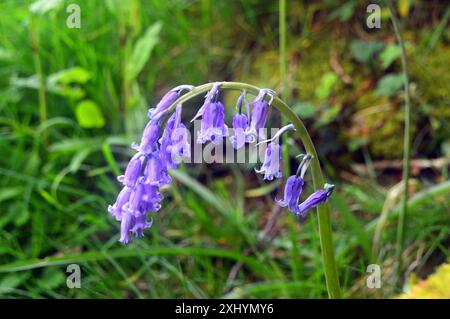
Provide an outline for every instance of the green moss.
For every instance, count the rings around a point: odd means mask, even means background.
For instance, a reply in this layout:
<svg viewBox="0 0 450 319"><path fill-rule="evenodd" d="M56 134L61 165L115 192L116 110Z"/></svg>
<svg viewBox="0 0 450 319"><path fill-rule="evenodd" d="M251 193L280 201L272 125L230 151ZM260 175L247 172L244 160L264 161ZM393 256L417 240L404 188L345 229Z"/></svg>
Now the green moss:
<svg viewBox="0 0 450 319"><path fill-rule="evenodd" d="M403 112L394 110L390 107L386 111L375 114L368 119L377 123L377 127L374 128L370 137L369 149L374 156L379 156L385 158L401 158L403 154Z"/></svg>
<svg viewBox="0 0 450 319"><path fill-rule="evenodd" d="M374 94L376 83L383 75L401 72L400 59L396 59L385 74L381 68L381 62L372 61L371 66L353 61L349 49L352 39L342 37L331 30L323 29L311 33L306 37L288 37L289 81L291 92L291 101L294 105L298 100L313 106L314 110L313 114L316 124L333 122L339 117L340 126L339 139L353 150L366 144L374 158L402 158L403 148L398 146L403 143L403 97L401 93L389 99ZM427 41L420 41L420 37L429 38L430 30L419 35L419 40L409 33L407 37L407 52L409 59L413 115L415 119L420 119L421 123L427 119L432 126L432 140L439 142L450 136L450 100L447 95L450 90L450 74L447 67L450 60L450 51L447 45L440 44L430 53L425 54ZM237 69L236 79L266 87L279 88L280 83L279 72L279 52L275 49L257 53L245 69ZM334 54L338 56L337 60L344 73L351 77L351 85L346 85L339 74L336 81L328 81L335 72L331 66L331 58ZM328 110L337 106L341 111L331 119L327 118ZM415 124L413 131L413 135L419 130ZM351 123L351 127L344 127L344 123Z"/></svg>
<svg viewBox="0 0 450 319"><path fill-rule="evenodd" d="M417 93L420 99L420 104L427 106L420 109L429 119L432 126L434 138L441 139L450 137L450 99L448 95L450 91L450 74L448 66L450 59L450 50L448 46L440 44L434 50L429 53L425 52L426 48L419 48L413 52L413 57L411 65L411 70L414 81L417 85Z"/></svg>
<svg viewBox="0 0 450 319"><path fill-rule="evenodd" d="M339 61L347 74L352 72L352 66L348 57L342 54L344 48L346 44L344 40L338 37L329 30L321 30L323 31L313 33L307 38L298 37L294 38L288 38L288 46L287 50L291 96L300 98L298 99L311 102L316 106L324 103L331 98L340 100L342 90L344 89L344 83L340 79L334 83L330 95L325 98L317 93L317 88L324 83L323 80L324 75L333 71L330 65L330 57L334 51L340 53ZM234 78L267 87L278 88L280 84L279 69L279 58L278 51L276 49L268 51L259 52L251 63L247 68L237 70L238 74Z"/></svg>
<svg viewBox="0 0 450 319"><path fill-rule="evenodd" d="M346 129L346 137L349 142L353 142L359 139L364 142L363 144L367 145L373 157L392 158L399 158L402 156L403 148L398 146L403 143L403 112L392 104L389 100L385 98L381 99L374 94L370 89L368 92L360 96L355 103L356 112L352 116L351 121L352 125Z"/></svg>

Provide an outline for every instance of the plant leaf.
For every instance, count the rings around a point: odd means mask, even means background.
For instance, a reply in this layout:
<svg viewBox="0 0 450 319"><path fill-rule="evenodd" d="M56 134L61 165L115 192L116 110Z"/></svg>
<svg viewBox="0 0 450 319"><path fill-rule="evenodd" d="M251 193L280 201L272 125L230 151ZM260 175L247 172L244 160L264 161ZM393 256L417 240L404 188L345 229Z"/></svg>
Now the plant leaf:
<svg viewBox="0 0 450 319"><path fill-rule="evenodd" d="M371 41L353 40L350 45L350 50L352 55L358 62L365 63L369 62L373 57L383 49L384 43L380 41Z"/></svg>
<svg viewBox="0 0 450 319"><path fill-rule="evenodd" d="M383 69L387 69L401 54L401 49L398 45L392 44L390 44L381 52L380 57L380 61L381 59Z"/></svg>
<svg viewBox="0 0 450 319"><path fill-rule="evenodd" d="M105 122L104 118L97 104L90 100L84 100L77 105L76 110L76 117L78 122L81 127L86 128L100 128L104 126Z"/></svg>
<svg viewBox="0 0 450 319"><path fill-rule="evenodd" d="M389 74L380 79L377 84L376 91L375 91L378 96L380 96L391 97L395 95L398 90L402 87L403 83L403 74Z"/></svg>
<svg viewBox="0 0 450 319"><path fill-rule="evenodd" d="M62 2L62 0L37 0L29 6L29 9L31 13L36 14L44 14L48 12L57 8Z"/></svg>
<svg viewBox="0 0 450 319"><path fill-rule="evenodd" d="M159 41L159 33L161 29L162 25L160 22L155 22L152 26L148 27L144 35L135 43L131 56L128 60L126 66L126 75L129 80L135 79L142 70L150 57L152 51L155 46Z"/></svg>
<svg viewBox="0 0 450 319"><path fill-rule="evenodd" d="M59 83L64 84L76 83L79 84L84 84L92 77L91 73L87 70L81 67L74 67L62 70L56 73L51 74L48 78L48 83L55 85Z"/></svg>

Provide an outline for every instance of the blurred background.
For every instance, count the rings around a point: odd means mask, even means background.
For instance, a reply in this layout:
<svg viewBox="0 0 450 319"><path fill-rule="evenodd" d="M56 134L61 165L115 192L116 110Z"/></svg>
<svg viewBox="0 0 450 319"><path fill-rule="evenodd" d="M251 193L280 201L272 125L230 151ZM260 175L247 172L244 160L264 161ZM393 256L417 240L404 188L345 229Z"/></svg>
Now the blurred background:
<svg viewBox="0 0 450 319"><path fill-rule="evenodd" d="M274 198L282 195L283 182L265 183L253 170L254 165L198 164L181 168L174 176L175 182L164 190L164 204L144 238L125 246L118 243L119 226L106 210L121 188L115 177L123 171L132 153L130 142L138 141L147 120L146 113L168 90L180 84L198 85L212 81L240 81L281 91L281 83L285 81L286 101L304 121L315 143L328 181L338 186L330 200L335 250L344 297L371 298L406 296L450 298L450 267L444 265L449 255L450 189L448 170L450 151L450 86L449 5L445 1L403 0L394 3L403 27L410 70L413 125L412 173L403 258L404 286L395 288L391 283L395 264L396 230L401 190L403 143L403 92L400 57L387 6L381 3L381 29L369 29L366 25L368 1L287 1L286 36L286 76L280 78L279 7L278 1L221 1L201 0L145 1L55 0L21 1L3 0L0 4L0 262L0 296L14 298L203 298L207 297L322 298L327 296L315 213L300 225L289 212L274 205ZM81 265L81 289L69 289L66 285L66 265L74 263ZM367 288L368 264L379 264L383 283L379 289ZM79 5L81 28L69 28L69 4ZM228 124L234 112L234 99L225 95ZM288 139L292 157L303 151L300 142ZM200 105L200 101L185 106L186 120ZM270 125L279 126L280 117L274 111ZM309 175L305 195L313 192Z"/></svg>

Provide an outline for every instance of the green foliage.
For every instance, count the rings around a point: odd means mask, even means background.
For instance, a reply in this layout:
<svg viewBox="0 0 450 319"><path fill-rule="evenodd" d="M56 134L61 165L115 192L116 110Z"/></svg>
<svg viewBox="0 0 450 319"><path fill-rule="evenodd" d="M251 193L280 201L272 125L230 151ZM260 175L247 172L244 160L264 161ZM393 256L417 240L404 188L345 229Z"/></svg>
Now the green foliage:
<svg viewBox="0 0 450 319"><path fill-rule="evenodd" d="M376 55L383 49L384 45L381 41L369 41L357 40L353 40L350 44L350 50L351 54L355 59L357 61L363 63L367 63L373 60Z"/></svg>
<svg viewBox="0 0 450 319"><path fill-rule="evenodd" d="M155 46L159 40L158 36L160 32L162 26L160 22L157 22L148 28L143 36L137 40L134 46L130 57L126 65L126 75L129 80L133 80L142 70L149 59L152 51Z"/></svg>
<svg viewBox="0 0 450 319"><path fill-rule="evenodd" d="M320 99L324 99L328 97L330 94L333 87L338 80L338 78L336 74L331 72L327 72L322 76L320 84L316 89L315 92L316 96Z"/></svg>
<svg viewBox="0 0 450 319"><path fill-rule="evenodd" d="M37 0L31 4L29 8L30 12L34 14L41 14L41 15L53 10L60 6L63 2L62 0Z"/></svg>
<svg viewBox="0 0 450 319"><path fill-rule="evenodd" d="M104 118L98 106L92 101L88 100L84 100L77 104L76 109L76 114L77 120L80 126L86 128L100 128L104 126L105 122Z"/></svg>
<svg viewBox="0 0 450 319"><path fill-rule="evenodd" d="M48 76L48 86L54 86L58 84L62 84L66 85L71 84L85 84L92 77L91 73L87 70L81 67L73 67L73 68L62 70L58 72Z"/></svg>
<svg viewBox="0 0 450 319"><path fill-rule="evenodd" d="M377 84L376 91L375 91L377 95L381 96L390 97L394 96L401 87L402 87L403 83L403 74L390 74L381 78Z"/></svg>
<svg viewBox="0 0 450 319"><path fill-rule="evenodd" d="M357 1L356 1L350 0L352 1L347 1L343 4L338 6L338 8L333 11L328 15L331 20L335 19L339 19L339 20L344 22L349 20L354 14L355 9L357 5Z"/></svg>
<svg viewBox="0 0 450 319"><path fill-rule="evenodd" d="M296 113L302 118L308 118L312 117L316 113L316 109L313 103L309 102L298 102L292 106Z"/></svg>
<svg viewBox="0 0 450 319"><path fill-rule="evenodd" d="M386 46L382 52L380 54L380 59L382 63L382 69L386 69L391 66L391 65L395 60L399 58L401 54L401 50L399 46L394 44L389 44L391 45Z"/></svg>

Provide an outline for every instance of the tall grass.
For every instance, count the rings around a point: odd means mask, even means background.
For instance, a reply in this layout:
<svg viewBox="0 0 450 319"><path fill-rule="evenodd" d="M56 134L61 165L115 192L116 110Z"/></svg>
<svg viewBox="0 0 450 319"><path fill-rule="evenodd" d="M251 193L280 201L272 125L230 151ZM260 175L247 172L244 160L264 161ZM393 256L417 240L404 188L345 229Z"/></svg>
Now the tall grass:
<svg viewBox="0 0 450 319"><path fill-rule="evenodd" d="M397 236L397 250L396 254L397 264L394 276L394 286L398 286L403 282L402 273L403 262L402 261L402 255L404 251L405 225L405 221L408 209L409 184L410 172L411 148L411 108L410 103L409 80L408 64L404 42L402 34L392 1L388 0L390 15L396 37L401 49L401 53L402 69L404 81L404 131L403 172L403 183L402 206L398 221Z"/></svg>

